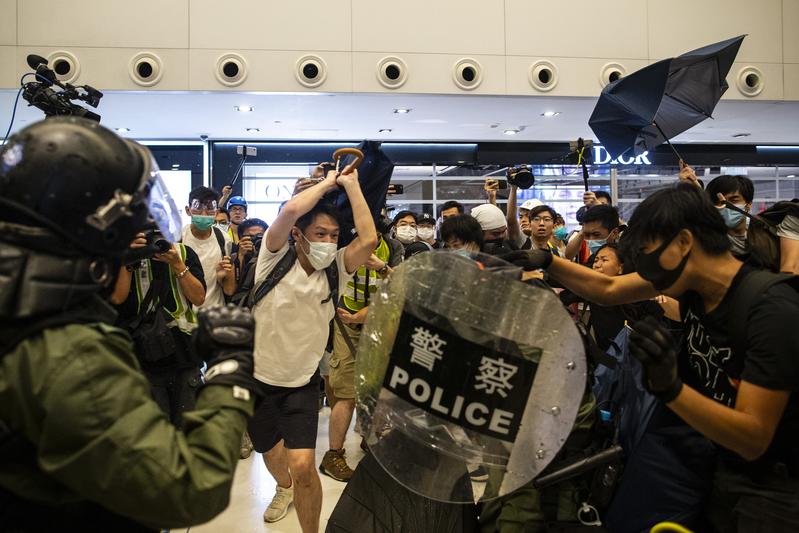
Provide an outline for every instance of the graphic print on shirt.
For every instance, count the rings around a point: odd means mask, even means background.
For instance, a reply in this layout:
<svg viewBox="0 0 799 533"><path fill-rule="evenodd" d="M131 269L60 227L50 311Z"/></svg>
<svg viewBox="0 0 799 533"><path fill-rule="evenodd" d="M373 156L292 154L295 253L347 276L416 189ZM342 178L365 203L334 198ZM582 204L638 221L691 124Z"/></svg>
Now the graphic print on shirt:
<svg viewBox="0 0 799 533"><path fill-rule="evenodd" d="M698 316L689 309L686 314L684 321L688 359L688 363L694 377L696 386L700 388L703 394L729 407L733 407L736 399L736 390L730 382L728 375L724 368L733 356L730 347L718 348L713 345L710 337L707 333Z"/></svg>

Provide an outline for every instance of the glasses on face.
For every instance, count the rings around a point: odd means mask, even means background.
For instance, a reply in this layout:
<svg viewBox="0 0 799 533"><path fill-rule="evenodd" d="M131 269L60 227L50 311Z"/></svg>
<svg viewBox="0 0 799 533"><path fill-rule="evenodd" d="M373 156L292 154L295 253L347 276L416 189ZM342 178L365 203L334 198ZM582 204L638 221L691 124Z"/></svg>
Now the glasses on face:
<svg viewBox="0 0 799 533"><path fill-rule="evenodd" d="M236 213L245 213L246 211L244 207L240 206L234 206L230 208L229 211L231 214Z"/></svg>
<svg viewBox="0 0 799 533"><path fill-rule="evenodd" d="M548 216L540 217L537 216L532 219L532 222L537 224L542 222L547 223L553 223L554 219L553 218Z"/></svg>
<svg viewBox="0 0 799 533"><path fill-rule="evenodd" d="M191 211L197 211L212 212L217 210L217 201L201 202L196 199L191 202L190 207Z"/></svg>

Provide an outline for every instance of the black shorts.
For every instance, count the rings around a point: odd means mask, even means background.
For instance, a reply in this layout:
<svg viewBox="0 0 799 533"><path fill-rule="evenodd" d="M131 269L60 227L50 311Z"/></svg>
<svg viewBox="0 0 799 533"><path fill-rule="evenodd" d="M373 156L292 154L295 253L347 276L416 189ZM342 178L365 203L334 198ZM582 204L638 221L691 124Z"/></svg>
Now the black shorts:
<svg viewBox="0 0 799 533"><path fill-rule="evenodd" d="M320 375L318 369L308 384L298 387L281 387L261 383L261 391L264 397L248 424L248 431L255 451L262 453L269 451L283 438L285 448L296 449L315 449L317 440Z"/></svg>

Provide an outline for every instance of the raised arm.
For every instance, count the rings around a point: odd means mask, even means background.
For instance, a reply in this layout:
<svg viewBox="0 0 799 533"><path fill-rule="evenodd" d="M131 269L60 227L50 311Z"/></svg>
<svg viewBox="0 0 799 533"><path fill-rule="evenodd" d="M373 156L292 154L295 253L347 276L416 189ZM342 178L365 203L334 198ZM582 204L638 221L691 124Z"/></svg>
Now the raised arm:
<svg viewBox="0 0 799 533"><path fill-rule="evenodd" d="M337 186L335 171L331 171L325 179L316 185L309 187L287 201L266 234L265 239L265 245L270 252L276 253L284 246L288 239L292 228L300 217L311 210L327 192L334 190Z"/></svg>
<svg viewBox="0 0 799 533"><path fill-rule="evenodd" d="M369 260L378 242L377 233L372 216L359 184L357 170L350 170L348 166L337 179L337 183L345 189L352 209L357 236L346 248L344 259L346 268L349 274L355 271Z"/></svg>
<svg viewBox="0 0 799 533"><path fill-rule="evenodd" d="M511 242L516 243L521 240L522 234L521 228L517 216L517 185L511 185L510 188L507 207L507 224L509 239Z"/></svg>

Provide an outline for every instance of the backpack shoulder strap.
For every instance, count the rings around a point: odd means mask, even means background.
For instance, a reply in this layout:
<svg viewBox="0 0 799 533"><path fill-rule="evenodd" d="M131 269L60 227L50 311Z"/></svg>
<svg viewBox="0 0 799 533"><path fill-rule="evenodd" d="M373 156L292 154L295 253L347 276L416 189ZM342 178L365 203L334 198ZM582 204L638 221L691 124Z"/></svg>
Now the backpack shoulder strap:
<svg viewBox="0 0 799 533"><path fill-rule="evenodd" d="M284 256L280 259L272 270L261 283L250 292L248 307L252 308L256 304L266 296L288 272L294 264L297 258L297 253L293 245L290 245L288 250Z"/></svg>
<svg viewBox="0 0 799 533"><path fill-rule="evenodd" d="M728 322L732 352L744 357L747 346L747 327L750 310L770 287L778 283L791 280L795 275L787 273L775 273L764 270L753 270L744 276L740 282L732 299L730 316ZM798 285L793 283L794 289Z"/></svg>
<svg viewBox="0 0 799 533"><path fill-rule="evenodd" d="M322 302L333 301L334 305L337 306L339 301L338 292L338 279L339 277L337 261L335 259L329 266L325 268L325 273L329 284L330 292L329 298Z"/></svg>
<svg viewBox="0 0 799 533"><path fill-rule="evenodd" d="M227 255L226 250L225 243L225 239L223 234L221 230L215 226L212 227L215 236L219 245L222 258L223 258Z"/></svg>

